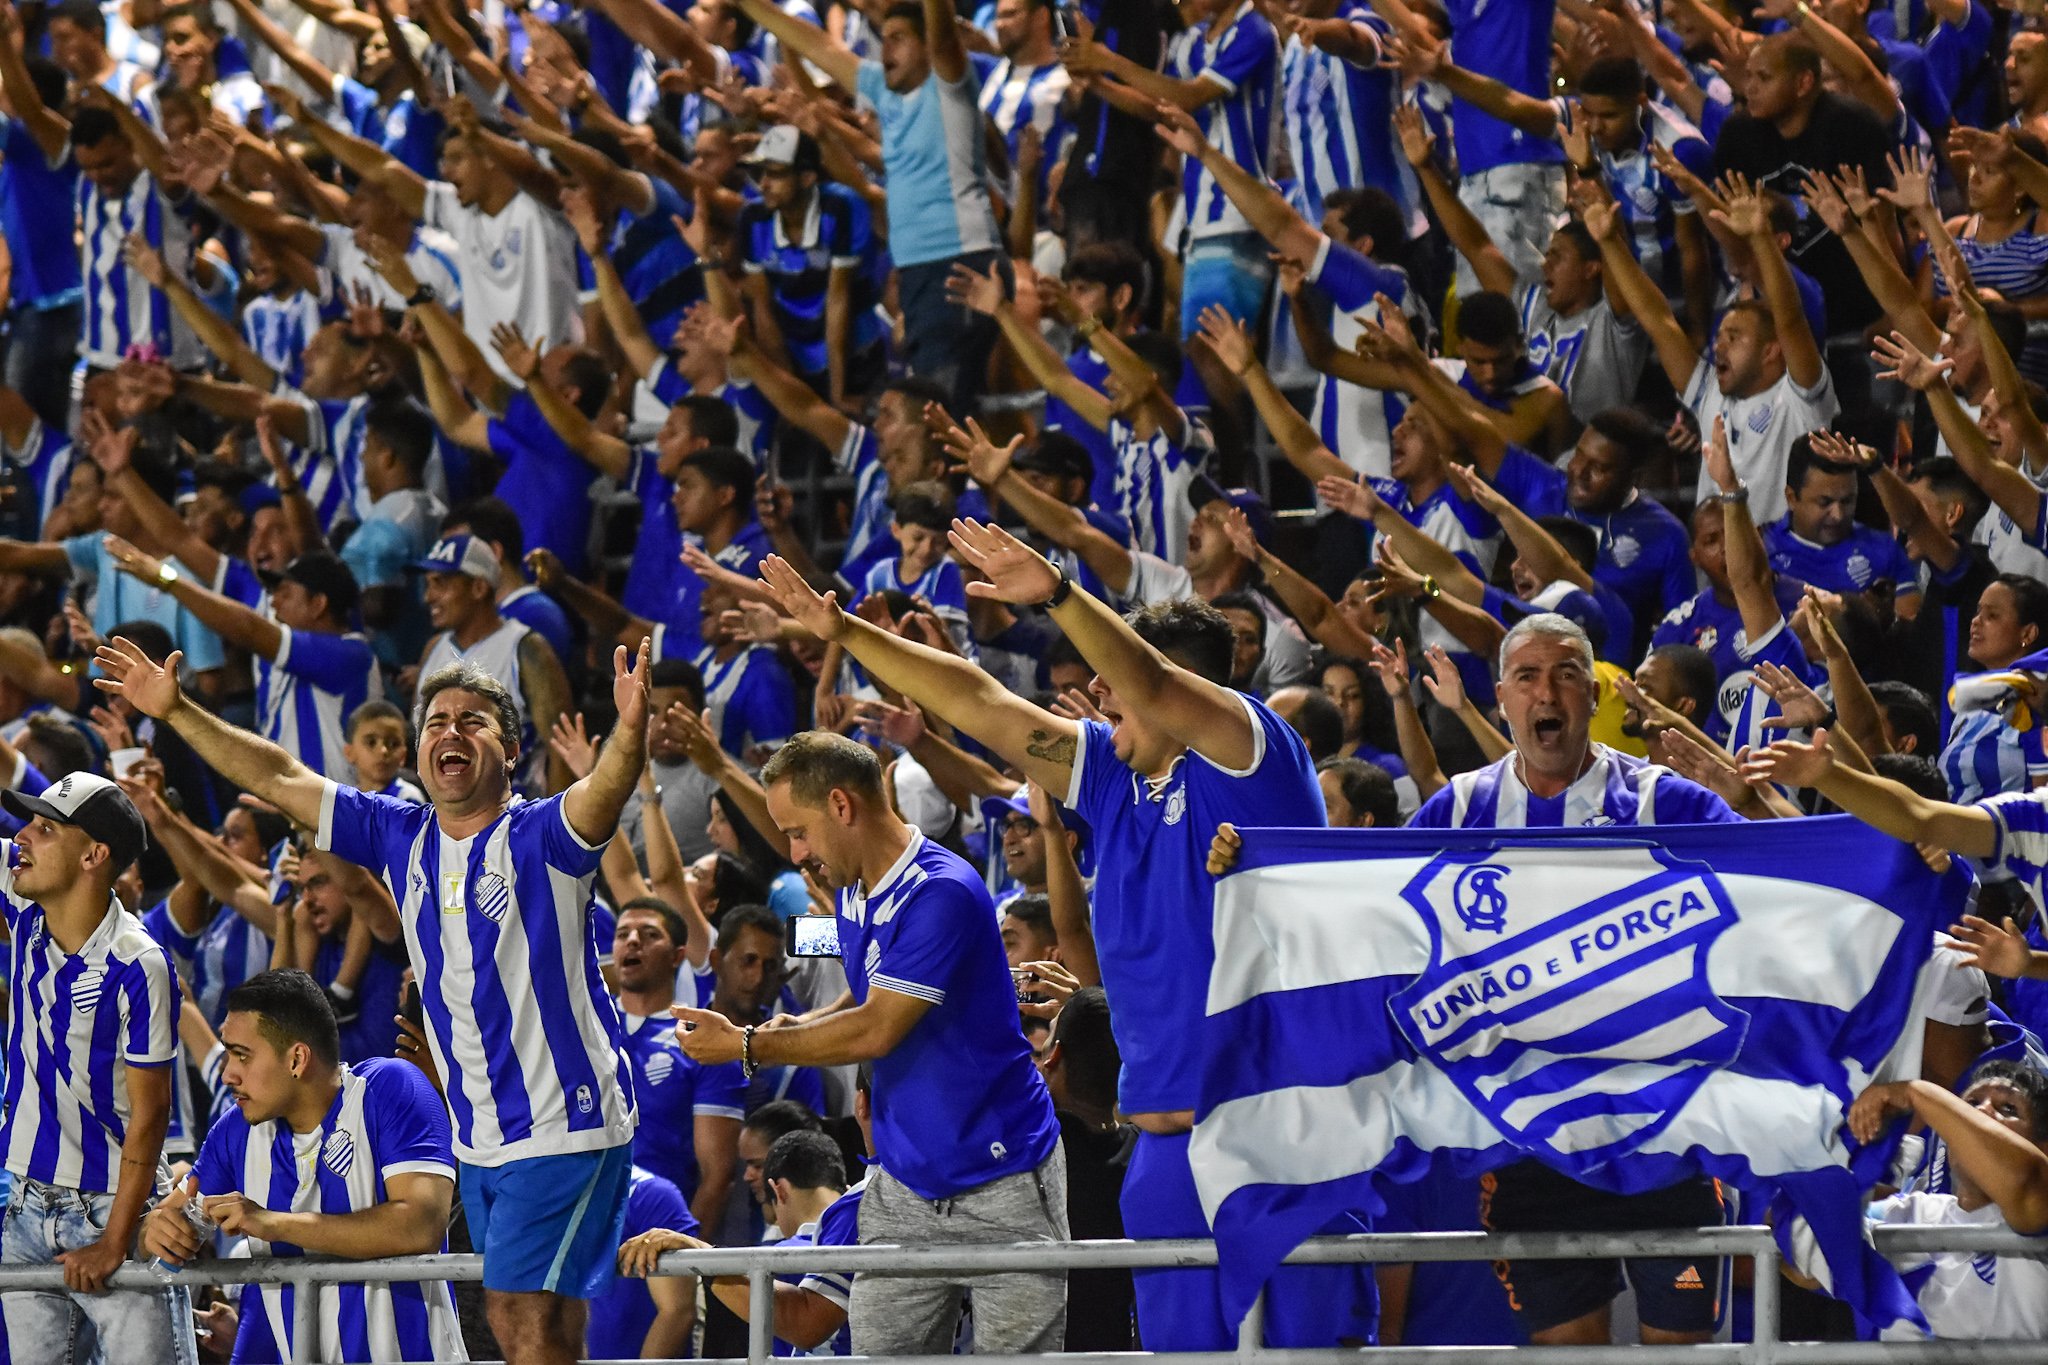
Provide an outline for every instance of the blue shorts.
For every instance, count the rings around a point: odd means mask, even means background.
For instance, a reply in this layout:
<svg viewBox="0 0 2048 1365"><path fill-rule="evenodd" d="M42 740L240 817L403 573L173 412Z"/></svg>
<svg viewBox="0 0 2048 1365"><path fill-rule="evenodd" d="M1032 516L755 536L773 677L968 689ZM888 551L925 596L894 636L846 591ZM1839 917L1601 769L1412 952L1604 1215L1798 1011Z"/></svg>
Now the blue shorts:
<svg viewBox="0 0 2048 1365"><path fill-rule="evenodd" d="M1183 343L1199 332L1199 316L1209 304L1216 304L1256 333L1273 273L1269 244L1257 233L1239 233L1200 239L1189 245L1184 264L1180 323Z"/></svg>
<svg viewBox="0 0 2048 1365"><path fill-rule="evenodd" d="M1372 1266L1364 1264L1283 1267L1268 1286L1265 1344L1278 1347L1325 1348L1348 1344L1376 1344L1378 1297ZM1211 1236L1189 1162L1190 1135L1163 1136L1140 1132L1130 1158L1120 1200L1126 1236L1141 1239ZM1232 1350L1236 1345L1236 1329L1223 1318L1219 1271L1208 1269L1133 1271L1139 1334L1145 1351ZM1348 1215L1323 1233L1354 1233L1368 1230Z"/></svg>
<svg viewBox="0 0 2048 1365"><path fill-rule="evenodd" d="M623 1234L633 1147L629 1144L598 1151L528 1158L489 1168L462 1163L459 1185L473 1246L484 1256L484 1288L504 1292L549 1292L588 1301L604 1292L615 1278L616 1256Z"/></svg>

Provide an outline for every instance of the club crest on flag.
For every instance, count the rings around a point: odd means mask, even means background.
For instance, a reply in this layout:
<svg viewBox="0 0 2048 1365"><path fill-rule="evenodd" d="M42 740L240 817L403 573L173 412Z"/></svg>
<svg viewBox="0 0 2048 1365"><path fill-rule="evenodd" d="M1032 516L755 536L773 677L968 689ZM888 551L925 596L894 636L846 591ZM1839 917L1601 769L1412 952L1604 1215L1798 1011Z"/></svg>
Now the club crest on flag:
<svg viewBox="0 0 2048 1365"><path fill-rule="evenodd" d="M1422 915L1434 946L1428 968L1388 1003L1399 1027L1513 1143L1568 1168L1587 1169L1637 1149L1675 1115L1710 1074L1735 1059L1749 1018L1714 994L1706 973L1706 950L1736 915L1713 870L1645 848L1604 849L1598 867L1545 848L1508 848L1440 855L1409 881L1402 895Z"/></svg>

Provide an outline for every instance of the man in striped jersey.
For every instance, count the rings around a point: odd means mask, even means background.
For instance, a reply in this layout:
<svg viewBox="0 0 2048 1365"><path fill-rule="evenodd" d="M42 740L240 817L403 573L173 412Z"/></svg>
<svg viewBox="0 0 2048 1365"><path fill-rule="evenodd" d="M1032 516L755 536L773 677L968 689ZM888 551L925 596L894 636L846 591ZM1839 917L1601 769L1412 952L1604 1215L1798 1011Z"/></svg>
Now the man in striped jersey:
<svg viewBox="0 0 2048 1365"><path fill-rule="evenodd" d="M1455 778L1425 804L1408 823L1417 828L1542 828L1736 822L1741 818L1720 796L1670 771L1591 742L1589 731L1598 692L1592 643L1580 627L1553 613L1528 617L1511 629L1501 644L1498 696L1515 748L1505 759ZM1610 1339L1611 1301L1619 1289L1623 1268L1636 1291L1645 1345L1710 1340L1718 1301L1719 1262L1691 1259L1630 1258L1623 1262L1508 1262L1498 1267L1519 1320L1538 1345L1605 1345ZM1559 1231L1598 1227L1697 1227L1722 1222L1721 1197L1713 1181L1699 1178L1636 1196L1617 1196L1585 1187L1533 1161L1522 1161L1482 1179L1481 1210L1491 1231Z"/></svg>
<svg viewBox="0 0 2048 1365"><path fill-rule="evenodd" d="M618 1017L598 971L590 908L599 859L645 762L648 644L642 642L636 665L622 646L614 654L616 725L591 772L556 797L515 802L510 781L520 757L517 703L504 685L468 664L444 668L422 684L416 714L427 807L358 791L321 777L273 744L221 720L186 698L177 681L175 653L162 667L118 637L100 650L101 687L177 730L207 764L318 833L319 847L380 875L397 903L396 924L371 925L373 932L402 929L424 1000L426 1032L451 1107L471 1237L485 1258L486 1311L512 1365L569 1365L582 1345L587 1300L607 1285L621 1232L637 1115Z"/></svg>
<svg viewBox="0 0 2048 1365"><path fill-rule="evenodd" d="M1008 195L1014 203L1020 191L1015 169L1025 129L1036 129L1043 148L1037 203L1044 204L1049 169L1063 159L1074 128L1064 108L1070 84L1069 73L1059 63L1053 42L1051 0L996 0L993 32L1003 59L984 77L978 104L1002 141L1012 170Z"/></svg>
<svg viewBox="0 0 2048 1365"><path fill-rule="evenodd" d="M1359 0L1307 0L1297 11L1269 10L1286 40L1281 56L1282 94L1290 156L1295 169L1294 206L1313 223L1323 220L1326 197L1341 189L1376 188L1395 199L1406 221L1415 207L1404 202L1402 164L1392 129L1392 114L1400 93L1397 73L1382 64L1382 40L1390 31L1387 21Z"/></svg>
<svg viewBox="0 0 2048 1365"><path fill-rule="evenodd" d="M209 1243L185 1216L184 1203L195 1198L224 1234L245 1238L254 1257L292 1257L316 1253L357 1260L443 1252L456 1189L447 1110L422 1071L405 1060L377 1057L352 1066L340 1062L338 1025L321 986L301 970L277 970L255 977L232 992L219 1038L226 1055L221 1077L234 1105L210 1130L180 1199L165 1200L144 1221L143 1248L174 1266L202 1257ZM294 1339L293 1290L281 1285L247 1285L241 1290L235 1360L249 1362L308 1358L418 1362L467 1360L447 1281L330 1284L320 1289L319 1342L307 1351Z"/></svg>
<svg viewBox="0 0 2048 1365"><path fill-rule="evenodd" d="M22 1362L191 1360L188 1312L181 1291L104 1293L107 1278L127 1259L147 1203L169 1182L160 1157L168 1122L179 990L168 956L113 896L113 883L144 850L143 820L125 794L106 779L80 773L65 778L35 797L0 793L0 805L26 824L13 841L0 842L0 908L12 946L4 1108L0 1140L14 1184L0 1231L0 1263L63 1265L65 1289L5 1293L8 1351Z"/></svg>

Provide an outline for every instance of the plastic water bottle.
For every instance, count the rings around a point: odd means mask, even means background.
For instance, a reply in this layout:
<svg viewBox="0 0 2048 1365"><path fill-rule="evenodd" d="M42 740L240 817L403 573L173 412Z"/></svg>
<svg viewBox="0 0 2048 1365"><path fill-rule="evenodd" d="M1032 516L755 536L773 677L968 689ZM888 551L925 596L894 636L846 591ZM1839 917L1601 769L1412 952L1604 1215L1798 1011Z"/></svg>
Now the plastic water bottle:
<svg viewBox="0 0 2048 1365"><path fill-rule="evenodd" d="M202 1200L196 1194L181 1210L188 1223L199 1233L202 1243L212 1238L219 1224L205 1213ZM161 1280L170 1281L182 1267L171 1264L160 1257L153 1257L149 1263L151 1269Z"/></svg>

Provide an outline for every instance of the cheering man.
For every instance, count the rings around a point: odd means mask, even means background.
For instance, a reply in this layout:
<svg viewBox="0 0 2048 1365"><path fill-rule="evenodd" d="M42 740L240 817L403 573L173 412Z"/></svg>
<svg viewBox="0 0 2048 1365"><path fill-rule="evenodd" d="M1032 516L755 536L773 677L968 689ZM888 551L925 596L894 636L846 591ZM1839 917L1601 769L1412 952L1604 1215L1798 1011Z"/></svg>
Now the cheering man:
<svg viewBox="0 0 2048 1365"><path fill-rule="evenodd" d="M159 666L118 636L100 650L101 687L177 730L209 766L318 834L318 847L381 875L396 902L401 926L423 994L429 1040L454 1120L454 1150L464 1169L460 1185L474 1243L484 1256L487 1312L512 1365L567 1365L580 1353L587 1300L608 1283L621 1235L636 1114L618 1017L597 968L589 908L599 858L645 761L648 646L643 640L635 667L622 646L615 651L616 726L592 771L555 798L513 803L510 780L519 756L517 702L502 684L466 663L440 669L420 684L415 721L427 807L358 791L323 778L268 741L230 725L185 697L178 682L178 652Z"/></svg>

